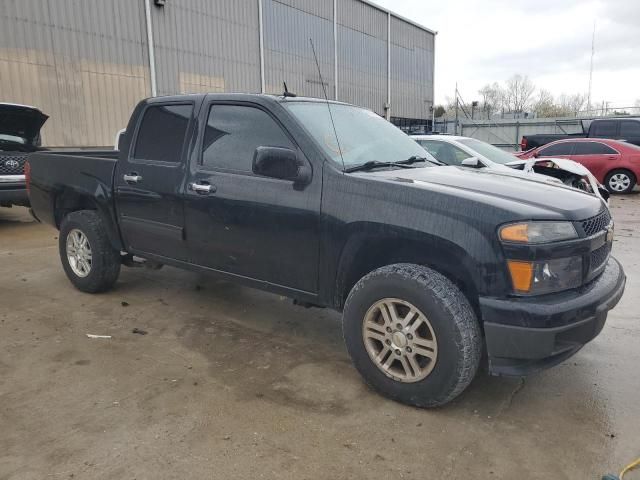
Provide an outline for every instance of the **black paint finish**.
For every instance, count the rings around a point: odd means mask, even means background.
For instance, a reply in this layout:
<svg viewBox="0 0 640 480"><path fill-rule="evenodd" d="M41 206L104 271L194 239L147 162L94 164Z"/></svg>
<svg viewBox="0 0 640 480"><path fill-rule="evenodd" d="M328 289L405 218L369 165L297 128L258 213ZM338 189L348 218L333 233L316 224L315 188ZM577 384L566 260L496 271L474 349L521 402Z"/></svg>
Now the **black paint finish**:
<svg viewBox="0 0 640 480"><path fill-rule="evenodd" d="M135 109L123 139L118 161L108 151L92 155L73 153L31 154L31 201L37 218L57 226L66 212L82 208L95 208L109 221L113 246L137 255L195 271L212 272L241 283L340 310L352 285L372 269L398 261L426 264L447 275L464 291L482 321L531 327L531 318L522 306L544 304L545 298L529 297L525 300L513 295L505 258L538 260L581 254L587 263L590 253L603 245L603 234L550 246L502 246L496 231L505 223L530 220L564 220L576 222L595 216L606 207L600 199L582 192L481 169L454 167L390 168L347 174L327 158L316 141L282 104L286 102L314 102L318 100L242 94L211 94L153 98L143 101ZM151 108L187 105L189 113L172 128L172 151L150 147L148 156L138 154L138 132L145 129L145 115ZM250 169L255 159L246 157L254 145L286 149L295 152L297 165L305 172L303 183L262 176ZM563 323L572 314L576 321L613 307L609 289L599 298L591 292L588 311L562 312ZM553 295L556 300L582 298L581 289ZM619 267L612 282L623 290L624 274ZM228 112L228 117L212 118L215 112ZM125 180L125 175L140 177L136 182ZM162 129L165 119L154 128Z"/></svg>

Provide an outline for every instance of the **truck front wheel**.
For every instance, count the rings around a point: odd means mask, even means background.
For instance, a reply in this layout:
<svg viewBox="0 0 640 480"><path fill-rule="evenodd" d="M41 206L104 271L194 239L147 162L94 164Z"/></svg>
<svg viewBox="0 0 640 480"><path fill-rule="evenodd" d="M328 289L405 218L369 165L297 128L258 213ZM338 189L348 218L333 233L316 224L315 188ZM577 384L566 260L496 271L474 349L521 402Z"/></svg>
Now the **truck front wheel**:
<svg viewBox="0 0 640 480"><path fill-rule="evenodd" d="M427 267L411 264L395 264L380 268L366 275L353 287L346 301L343 316L343 332L347 348L357 369L369 385L386 396L403 403L419 407L437 407L450 402L468 386L476 374L480 362L482 347L481 331L473 310L464 294L445 276Z"/></svg>
<svg viewBox="0 0 640 480"><path fill-rule="evenodd" d="M59 244L59 252L65 273L74 286L83 292L96 293L108 290L113 286L119 275L121 264L120 253L110 245L103 220L97 212L88 210L69 213L63 220L60 227Z"/></svg>

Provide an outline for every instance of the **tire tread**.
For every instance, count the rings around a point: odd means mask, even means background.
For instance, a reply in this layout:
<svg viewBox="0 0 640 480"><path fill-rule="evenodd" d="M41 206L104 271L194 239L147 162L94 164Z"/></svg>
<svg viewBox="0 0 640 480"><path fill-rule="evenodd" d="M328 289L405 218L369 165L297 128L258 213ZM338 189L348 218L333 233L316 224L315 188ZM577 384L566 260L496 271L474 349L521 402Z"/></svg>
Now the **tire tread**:
<svg viewBox="0 0 640 480"><path fill-rule="evenodd" d="M412 398L408 400L391 392L382 392L386 395L401 402L424 408L441 406L451 401L463 392L468 386L476 375L481 360L483 343L481 330L475 314L467 298L457 286L449 279L440 273L426 266L406 263L400 263L385 266L371 272L360 279L352 289L345 304L345 312L358 292L365 287L367 283L376 277L394 275L399 276L409 281L417 282L427 290L431 291L441 305L451 316L455 324L455 331L459 334L455 341L461 354L461 360L458 364L455 381L450 389L435 397L420 399ZM366 383L374 389L378 389L367 377L363 375ZM345 343L349 341L345 335ZM346 331L343 327L343 336Z"/></svg>

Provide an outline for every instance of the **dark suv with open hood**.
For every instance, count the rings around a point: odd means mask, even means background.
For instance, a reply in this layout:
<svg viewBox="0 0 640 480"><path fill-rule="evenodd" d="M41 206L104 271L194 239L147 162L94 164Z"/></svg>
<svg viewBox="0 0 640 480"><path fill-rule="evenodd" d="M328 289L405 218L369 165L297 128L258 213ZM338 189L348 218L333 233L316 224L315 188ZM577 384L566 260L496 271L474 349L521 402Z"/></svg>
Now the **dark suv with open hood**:
<svg viewBox="0 0 640 480"><path fill-rule="evenodd" d="M40 143L40 129L49 117L38 109L30 106L6 103L0 103L0 206L7 207L14 205L29 206L29 201L26 188L24 171L27 154L38 150Z"/></svg>

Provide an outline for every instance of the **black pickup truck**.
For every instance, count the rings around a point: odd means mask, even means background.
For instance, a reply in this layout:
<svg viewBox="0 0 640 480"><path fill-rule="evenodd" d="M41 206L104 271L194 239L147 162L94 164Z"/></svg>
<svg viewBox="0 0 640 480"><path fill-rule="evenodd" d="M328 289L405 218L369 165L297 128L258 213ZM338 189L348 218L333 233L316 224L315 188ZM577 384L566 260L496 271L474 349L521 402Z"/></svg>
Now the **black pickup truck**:
<svg viewBox="0 0 640 480"><path fill-rule="evenodd" d="M640 145L640 118L631 117L633 118L598 118L591 121L583 121L583 129L583 133L567 134L542 134L526 135L522 137L520 146L522 151L526 151L546 144L554 141L569 138L601 138L623 140L636 145ZM589 122L586 127L584 122Z"/></svg>
<svg viewBox="0 0 640 480"><path fill-rule="evenodd" d="M59 252L68 279L83 292L107 291L116 281L122 264L130 265L140 258L154 265L166 264L198 272L208 272L245 285L288 296L301 305L333 308L343 312L343 332L349 354L367 383L395 400L422 407L444 405L463 391L473 379L485 348L493 374L522 375L562 362L601 332L608 313L621 298L625 284L623 269L610 254L614 227L604 201L584 192L482 168L442 166L409 137L371 111L345 104L312 99L243 94L211 94L164 97L143 100L136 108L119 143L119 153L35 153L29 157L28 179L34 216L60 229Z"/></svg>

